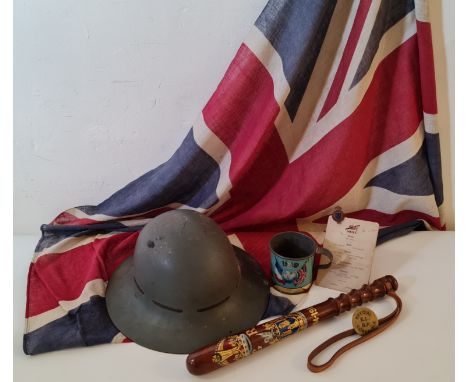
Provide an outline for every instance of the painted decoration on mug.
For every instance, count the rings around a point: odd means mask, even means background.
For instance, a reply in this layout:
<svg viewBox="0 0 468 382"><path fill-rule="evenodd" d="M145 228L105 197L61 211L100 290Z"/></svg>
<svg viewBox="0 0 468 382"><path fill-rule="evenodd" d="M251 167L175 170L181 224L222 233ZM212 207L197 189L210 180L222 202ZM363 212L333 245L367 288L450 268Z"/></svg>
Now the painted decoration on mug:
<svg viewBox="0 0 468 382"><path fill-rule="evenodd" d="M278 257L274 257L272 266L273 280L275 284L284 288L296 289L303 288L307 288L312 283L312 272L308 267L312 268L312 263L311 258L301 259L282 259Z"/></svg>

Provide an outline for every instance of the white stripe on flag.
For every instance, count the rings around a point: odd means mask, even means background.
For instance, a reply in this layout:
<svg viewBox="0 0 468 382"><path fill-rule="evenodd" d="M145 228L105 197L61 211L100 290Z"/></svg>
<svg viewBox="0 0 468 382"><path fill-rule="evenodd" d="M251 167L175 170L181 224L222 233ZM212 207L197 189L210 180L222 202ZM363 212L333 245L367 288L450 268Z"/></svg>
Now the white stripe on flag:
<svg viewBox="0 0 468 382"><path fill-rule="evenodd" d="M41 257L48 254L59 254L79 247L93 242L98 239L104 239L110 237L119 233L120 232L113 232L111 233L104 234L86 235L66 238L34 254L32 262L34 263Z"/></svg>
<svg viewBox="0 0 468 382"><path fill-rule="evenodd" d="M427 133L434 134L438 134L438 116L437 114L433 114L423 113L424 117L424 128Z"/></svg>
<svg viewBox="0 0 468 382"><path fill-rule="evenodd" d="M415 8L416 18L418 21L425 22L430 22L430 13L429 4L428 0L415 0Z"/></svg>
<svg viewBox="0 0 468 382"><path fill-rule="evenodd" d="M231 164L231 154L229 149L206 124L202 115L201 114L193 125L194 139L198 146L214 159L219 166L220 176L216 189L216 193L218 198L218 202L208 209L208 215L212 214L214 211L230 199L230 191L232 186L229 175ZM205 212L206 210L198 212Z"/></svg>
<svg viewBox="0 0 468 382"><path fill-rule="evenodd" d="M439 217L439 213L438 208L435 202L434 195L425 195L421 196L415 195L401 195L380 187L369 187L364 189L361 195L364 200L367 201L366 208L388 214L395 214L401 211L408 210L426 214L436 218Z"/></svg>
<svg viewBox="0 0 468 382"><path fill-rule="evenodd" d="M244 43L256 56L271 76L273 83L273 87L274 97L280 109L278 115L276 116L274 124L277 129L285 147L287 154L291 147L290 136L292 129L292 122L285 106L285 102L290 92L290 86L285 76L281 57L266 37L258 28L254 26L244 42Z"/></svg>
<svg viewBox="0 0 468 382"><path fill-rule="evenodd" d="M290 92L290 86L284 74L282 59L270 42L260 30L255 26L254 26L244 41L244 44L253 52L269 73L273 80L274 86L274 96L281 108L284 108L284 103Z"/></svg>
<svg viewBox="0 0 468 382"><path fill-rule="evenodd" d="M320 243L322 243L324 238L323 232L325 232L326 228L327 225L313 222L313 220L309 218L297 218L296 221L297 226L300 231L306 232L314 236L315 239Z"/></svg>
<svg viewBox="0 0 468 382"><path fill-rule="evenodd" d="M120 331L119 333L115 335L111 341L111 343L121 343L128 337L124 336Z"/></svg>
<svg viewBox="0 0 468 382"><path fill-rule="evenodd" d="M244 250L246 249L244 247L240 240L236 234L230 234L229 236L228 234L228 239L232 245L234 245Z"/></svg>
<svg viewBox="0 0 468 382"><path fill-rule="evenodd" d="M89 219L99 221L106 221L115 220L118 218L113 216L103 214L99 214L89 215L83 211L77 208L72 208L64 212L66 212L80 219Z"/></svg>

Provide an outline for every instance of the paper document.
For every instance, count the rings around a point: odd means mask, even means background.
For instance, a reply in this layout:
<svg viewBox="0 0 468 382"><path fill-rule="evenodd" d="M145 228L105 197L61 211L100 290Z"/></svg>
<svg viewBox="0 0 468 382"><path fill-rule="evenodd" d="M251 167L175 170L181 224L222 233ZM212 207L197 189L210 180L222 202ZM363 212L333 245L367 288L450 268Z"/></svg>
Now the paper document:
<svg viewBox="0 0 468 382"><path fill-rule="evenodd" d="M349 218L345 218L341 223L338 223L330 216L328 220L324 243L323 246L332 252L333 256L333 261L330 268L321 270L318 273L316 284L325 287L345 292L349 292L353 288L357 289L369 282L370 275L379 227L378 223Z"/></svg>

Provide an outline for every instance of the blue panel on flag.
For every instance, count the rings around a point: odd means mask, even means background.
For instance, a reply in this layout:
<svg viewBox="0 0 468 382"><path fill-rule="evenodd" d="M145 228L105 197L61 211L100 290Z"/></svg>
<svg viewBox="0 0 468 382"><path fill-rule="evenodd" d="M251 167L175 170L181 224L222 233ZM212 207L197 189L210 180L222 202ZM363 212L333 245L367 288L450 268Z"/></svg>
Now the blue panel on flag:
<svg viewBox="0 0 468 382"><path fill-rule="evenodd" d="M401 195L417 195L421 196L434 194L426 158L426 153L424 144L417 153L410 159L390 169L379 174L369 181L366 187L380 187Z"/></svg>
<svg viewBox="0 0 468 382"><path fill-rule="evenodd" d="M104 298L99 296L92 296L89 301L72 310L65 316L53 321L38 329L24 335L23 342L23 349L25 353L31 355L57 350L74 347L87 346L106 343L110 343L115 335L119 333L118 329L113 325L108 315Z"/></svg>
<svg viewBox="0 0 468 382"><path fill-rule="evenodd" d="M435 197L437 206L441 206L444 200L442 177L442 170L440 148L439 134L425 133L425 142L427 154L427 159Z"/></svg>
<svg viewBox="0 0 468 382"><path fill-rule="evenodd" d="M377 242L377 246L387 241L410 233L414 231L425 231L426 229L424 222L421 220L415 220L400 224L378 229L379 230Z"/></svg>
<svg viewBox="0 0 468 382"><path fill-rule="evenodd" d="M383 0L381 4L371 33L361 60L350 88L354 87L364 76L369 69L376 53L383 35L393 26L415 8L414 0Z"/></svg>
<svg viewBox="0 0 468 382"><path fill-rule="evenodd" d="M180 203L196 208L208 208L217 202L216 188L220 177L220 170L218 164L204 151L197 145L194 139L193 130L190 130L180 147L167 162L152 170L132 182L97 206L86 206L78 207L89 215L102 214L113 216L119 216L135 214L166 206L171 203Z"/></svg>
<svg viewBox="0 0 468 382"><path fill-rule="evenodd" d="M295 306L288 298L274 295L270 293L269 298L268 306L263 315L262 319L274 316L283 315L287 314L292 311Z"/></svg>
<svg viewBox="0 0 468 382"><path fill-rule="evenodd" d="M142 227L141 226L135 225L129 227L119 222L107 222L103 223L99 223L83 225L64 225L44 224L41 226L42 236L35 249L35 252L39 252L56 244L66 239L100 233L119 232L130 232L138 230Z"/></svg>
<svg viewBox="0 0 468 382"><path fill-rule="evenodd" d="M262 31L281 57L285 76L292 90L284 103L293 121L313 70L332 16L337 1L326 0L300 1L273 0L269 2L255 24L258 29Z"/></svg>

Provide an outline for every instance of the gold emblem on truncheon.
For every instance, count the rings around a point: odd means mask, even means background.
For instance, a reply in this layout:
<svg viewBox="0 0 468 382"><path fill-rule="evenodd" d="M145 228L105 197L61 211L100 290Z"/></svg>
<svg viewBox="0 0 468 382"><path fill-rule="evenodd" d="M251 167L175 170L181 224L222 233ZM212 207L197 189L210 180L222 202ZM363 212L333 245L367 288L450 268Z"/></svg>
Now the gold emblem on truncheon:
<svg viewBox="0 0 468 382"><path fill-rule="evenodd" d="M307 326L307 318L302 313L298 312L294 312L286 316L270 322L265 323L262 330L269 331L276 341L268 341L271 342L275 342L282 338L286 337L298 331L305 329Z"/></svg>
<svg viewBox="0 0 468 382"><path fill-rule="evenodd" d="M362 307L357 309L356 309L353 315L352 320L352 324L354 329L356 333L362 336L370 332L378 327L378 319L375 313L369 308Z"/></svg>
<svg viewBox="0 0 468 382"><path fill-rule="evenodd" d="M212 357L212 361L217 364L224 366L239 359L243 358L251 354L253 350L252 345L248 336L242 333L242 334L231 336L218 342L214 355Z"/></svg>
<svg viewBox="0 0 468 382"><path fill-rule="evenodd" d="M311 315L312 321L312 325L316 325L319 321L318 311L313 307L312 307L308 309L309 314Z"/></svg>

